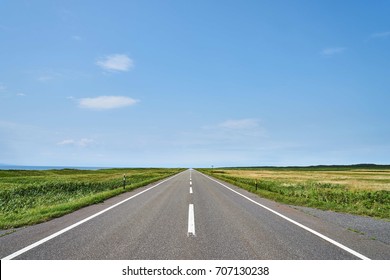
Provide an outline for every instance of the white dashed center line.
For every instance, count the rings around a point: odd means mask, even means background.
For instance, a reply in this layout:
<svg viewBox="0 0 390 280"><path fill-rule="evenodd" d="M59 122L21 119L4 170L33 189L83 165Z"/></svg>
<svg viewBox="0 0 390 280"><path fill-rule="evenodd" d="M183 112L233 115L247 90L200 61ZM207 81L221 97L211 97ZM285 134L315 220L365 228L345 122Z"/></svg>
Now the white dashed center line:
<svg viewBox="0 0 390 280"><path fill-rule="evenodd" d="M194 206L193 204L189 204L188 223L188 232L187 236L195 236L195 229L194 212Z"/></svg>

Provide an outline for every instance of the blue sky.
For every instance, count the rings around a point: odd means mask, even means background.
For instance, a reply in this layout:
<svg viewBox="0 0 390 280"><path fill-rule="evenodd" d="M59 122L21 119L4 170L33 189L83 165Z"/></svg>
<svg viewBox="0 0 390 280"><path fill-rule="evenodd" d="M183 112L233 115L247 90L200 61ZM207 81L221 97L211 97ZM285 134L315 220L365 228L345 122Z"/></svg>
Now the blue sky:
<svg viewBox="0 0 390 280"><path fill-rule="evenodd" d="M93 166L172 166L195 167L204 166L295 165L374 163L390 164L390 1L111 1L0 1L0 163L26 165Z"/></svg>

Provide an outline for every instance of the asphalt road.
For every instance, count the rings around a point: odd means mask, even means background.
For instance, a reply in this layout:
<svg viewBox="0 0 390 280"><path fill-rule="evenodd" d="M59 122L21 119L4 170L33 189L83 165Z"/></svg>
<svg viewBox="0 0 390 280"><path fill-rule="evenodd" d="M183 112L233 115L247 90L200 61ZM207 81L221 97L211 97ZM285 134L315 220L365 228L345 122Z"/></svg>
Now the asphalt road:
<svg viewBox="0 0 390 280"><path fill-rule="evenodd" d="M321 259L390 259L390 244L351 230L341 224L289 206L266 200L229 184L208 177L194 170L188 170L157 184L153 184L108 200L104 203L87 207L68 215L45 223L16 230L15 232L2 232L0 239L0 258L17 259L129 259L261 259Z"/></svg>

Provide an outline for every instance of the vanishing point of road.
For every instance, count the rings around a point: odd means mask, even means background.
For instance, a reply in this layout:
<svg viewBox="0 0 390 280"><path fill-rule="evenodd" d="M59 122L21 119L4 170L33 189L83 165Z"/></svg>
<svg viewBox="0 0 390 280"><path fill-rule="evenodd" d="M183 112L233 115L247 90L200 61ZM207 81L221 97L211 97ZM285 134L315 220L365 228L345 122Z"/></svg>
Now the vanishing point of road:
<svg viewBox="0 0 390 280"><path fill-rule="evenodd" d="M86 207L68 215L40 224L19 229L0 238L0 259L61 259L99 259L103 260L170 259L186 260L191 259L266 259L271 260L300 259L319 260L358 259L390 259L390 245L381 241L372 239L327 220L286 205L267 200L227 183L214 179L194 170L190 169L167 179L112 198L103 203Z"/></svg>

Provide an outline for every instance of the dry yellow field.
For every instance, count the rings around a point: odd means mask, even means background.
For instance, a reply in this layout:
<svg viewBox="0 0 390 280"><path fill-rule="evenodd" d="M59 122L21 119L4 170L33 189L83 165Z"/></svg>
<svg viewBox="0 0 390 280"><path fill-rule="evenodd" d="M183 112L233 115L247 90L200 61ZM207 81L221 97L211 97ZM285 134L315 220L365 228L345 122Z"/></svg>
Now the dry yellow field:
<svg viewBox="0 0 390 280"><path fill-rule="evenodd" d="M207 169L201 170L205 173L255 193L263 197L289 204L319 208L325 210L330 210L355 214L371 216L386 219L390 219L390 166L370 166L366 168L359 166L318 166L316 167L289 167L281 168L277 167L271 168L262 167L256 168L235 168Z"/></svg>
<svg viewBox="0 0 390 280"><path fill-rule="evenodd" d="M262 180L274 180L288 184L289 183L318 182L322 183L339 184L351 189L370 190L386 190L390 191L390 170L382 169L374 170L376 169L355 169L346 171L344 170L340 171L306 170L265 169L222 169L220 170L215 170L215 172L230 176Z"/></svg>

